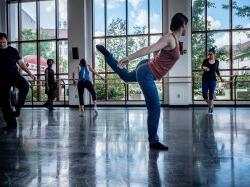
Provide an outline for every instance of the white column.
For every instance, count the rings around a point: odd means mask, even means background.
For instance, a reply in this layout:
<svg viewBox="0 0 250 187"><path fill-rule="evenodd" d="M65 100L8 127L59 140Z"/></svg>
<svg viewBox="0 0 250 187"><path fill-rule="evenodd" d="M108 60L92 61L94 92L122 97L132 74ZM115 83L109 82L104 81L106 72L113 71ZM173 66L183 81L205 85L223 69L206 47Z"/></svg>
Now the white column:
<svg viewBox="0 0 250 187"><path fill-rule="evenodd" d="M165 104L174 105L187 105L192 104L192 83L186 83L192 81L192 79L186 77L191 77L192 73L191 52L191 0L168 0L167 6L168 18L168 28L170 24L172 16L178 12L182 13L187 16L189 20L188 24L188 28L186 34L186 36L180 38L180 41L184 43L184 49L187 49L187 54L181 56L180 58L174 66L169 73L169 78L165 78L165 91L168 92L163 95L165 96L164 101ZM185 77L183 78L170 78L172 77ZM172 83L173 82L186 82L184 83ZM171 82L171 83L168 83L168 81Z"/></svg>
<svg viewBox="0 0 250 187"><path fill-rule="evenodd" d="M92 1L90 0L82 1L84 0L74 0L74 3L68 1L68 22L69 54L69 78L72 78L72 72L74 71L74 67L79 64L81 58L84 58L88 64L92 65ZM76 85L70 85L69 88L69 105L78 105L79 103L78 94ZM87 105L91 103L91 99L90 95L87 90L85 90L84 97L84 103ZM72 47L77 47L79 54L79 59L74 60L72 56ZM74 74L78 77L77 73ZM92 76L91 72L89 76Z"/></svg>

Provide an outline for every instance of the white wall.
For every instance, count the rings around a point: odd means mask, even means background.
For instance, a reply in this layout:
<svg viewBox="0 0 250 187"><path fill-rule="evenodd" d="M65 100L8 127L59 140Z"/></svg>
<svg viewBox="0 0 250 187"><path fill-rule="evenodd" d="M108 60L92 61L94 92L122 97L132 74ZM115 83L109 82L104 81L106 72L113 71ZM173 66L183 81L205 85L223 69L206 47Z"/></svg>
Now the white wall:
<svg viewBox="0 0 250 187"><path fill-rule="evenodd" d="M92 14L88 12L91 11L91 2L92 1L74 0L74 4L70 1L68 1L68 23L69 53L69 78L72 78L72 74L75 69L76 66L78 65L81 58L85 58L87 62L87 63L92 64L91 61L92 55L92 49L89 47L92 42L92 36L91 38L92 28L91 19L88 17L88 19L84 19L86 18ZM78 96L77 87L76 85L73 85L69 86L69 105L79 105L79 101ZM73 60L72 53L72 47L78 47L79 56L79 60ZM90 99L89 94L86 90L84 96L84 103L86 104L90 104ZM77 77L79 73L75 72L75 76Z"/></svg>
<svg viewBox="0 0 250 187"><path fill-rule="evenodd" d="M168 97L164 97L164 102L165 104L174 105L187 105L192 104L192 83L185 83L193 80L190 78L170 78L173 77L191 77L192 73L192 68L191 70L192 65L191 60L191 0L168 0L167 10L168 14L168 28L169 26L172 18L174 14L180 12L187 16L189 19L188 25L188 29L185 37L180 38L180 41L184 42L184 49L187 49L187 54L181 56L180 58L175 65L171 70L169 73L169 81L169 85L166 80L165 83L166 82L164 86L166 87L165 91L167 92ZM184 83L172 83L174 82L186 82ZM165 79L167 80L168 78Z"/></svg>

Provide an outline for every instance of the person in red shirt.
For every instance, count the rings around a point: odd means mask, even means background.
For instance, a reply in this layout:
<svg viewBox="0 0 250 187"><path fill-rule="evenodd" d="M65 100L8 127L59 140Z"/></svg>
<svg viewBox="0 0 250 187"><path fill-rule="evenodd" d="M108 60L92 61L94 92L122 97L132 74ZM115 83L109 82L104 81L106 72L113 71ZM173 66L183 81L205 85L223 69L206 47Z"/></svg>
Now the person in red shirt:
<svg viewBox="0 0 250 187"><path fill-rule="evenodd" d="M109 65L120 77L120 78L126 82L138 82L142 91L144 95L148 112L148 117L147 121L148 131L149 137L148 137L150 148L154 149L163 150L168 150L168 147L160 143L157 133L160 115L160 102L155 80L159 80L172 68L179 58L181 51L180 52L179 40L180 36L184 36L186 29L188 21L187 17L181 13L177 13L172 17L170 28L172 32L168 34L163 36L154 44L143 48L129 55L118 62L108 50L104 46L100 45L96 45L96 48L105 56L105 60ZM150 54L150 53L154 53L155 57L150 60L142 60L137 66L135 70L129 72L124 68L128 63L128 62L140 57Z"/></svg>

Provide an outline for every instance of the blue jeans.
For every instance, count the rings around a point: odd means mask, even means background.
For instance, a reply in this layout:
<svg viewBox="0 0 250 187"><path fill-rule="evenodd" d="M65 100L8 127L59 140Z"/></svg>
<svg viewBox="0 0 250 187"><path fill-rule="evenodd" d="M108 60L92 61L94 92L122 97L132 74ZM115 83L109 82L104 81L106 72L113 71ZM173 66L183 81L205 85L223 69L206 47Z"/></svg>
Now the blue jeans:
<svg viewBox="0 0 250 187"><path fill-rule="evenodd" d="M148 112L147 125L149 138L148 136L149 143L155 143L159 142L159 139L157 133L159 123L160 113L160 102L158 93L157 88L155 83L155 79L151 70L148 63L147 64L148 60L143 60L137 65L136 69L130 72L129 73L127 69L120 69L117 65L117 60L113 58L111 54L105 57L106 61L113 70L113 71L117 73L122 80L126 82L138 82L143 93L145 98L146 105Z"/></svg>
<svg viewBox="0 0 250 187"><path fill-rule="evenodd" d="M202 95L205 100L207 100L209 98L209 100L213 100L214 98L214 93L216 86L216 81L202 81ZM209 94L209 97L208 96Z"/></svg>

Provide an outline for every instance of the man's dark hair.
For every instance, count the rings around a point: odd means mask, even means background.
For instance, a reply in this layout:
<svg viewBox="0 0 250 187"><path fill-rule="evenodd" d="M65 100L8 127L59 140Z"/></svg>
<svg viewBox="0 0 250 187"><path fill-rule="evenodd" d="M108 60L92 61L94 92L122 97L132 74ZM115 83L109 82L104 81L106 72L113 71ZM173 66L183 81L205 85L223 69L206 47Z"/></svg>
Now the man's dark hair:
<svg viewBox="0 0 250 187"><path fill-rule="evenodd" d="M7 35L5 33L1 33L0 31L0 39L5 38L6 38L6 41L8 39Z"/></svg>
<svg viewBox="0 0 250 187"><path fill-rule="evenodd" d="M50 62L54 63L54 60L52 59L48 59L47 62L48 65L49 63Z"/></svg>
<svg viewBox="0 0 250 187"><path fill-rule="evenodd" d="M85 67L86 63L85 59L81 59L79 65L83 67L84 65Z"/></svg>
<svg viewBox="0 0 250 187"><path fill-rule="evenodd" d="M212 52L214 55L216 52L215 47L210 47L212 48L209 48L208 52Z"/></svg>
<svg viewBox="0 0 250 187"><path fill-rule="evenodd" d="M170 30L172 31L176 31L179 30L180 27L185 26L183 25L188 23L188 18L184 15L181 13L176 13L172 18L170 26Z"/></svg>

